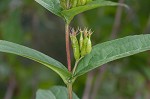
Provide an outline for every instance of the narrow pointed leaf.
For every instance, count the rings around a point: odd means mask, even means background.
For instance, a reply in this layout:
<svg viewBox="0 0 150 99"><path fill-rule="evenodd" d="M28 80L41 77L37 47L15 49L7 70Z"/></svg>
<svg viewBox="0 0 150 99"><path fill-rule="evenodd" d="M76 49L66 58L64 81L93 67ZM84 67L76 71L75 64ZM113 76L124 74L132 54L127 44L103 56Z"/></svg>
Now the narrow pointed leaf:
<svg viewBox="0 0 150 99"><path fill-rule="evenodd" d="M48 90L43 90L39 89L36 94L36 99L68 99L68 92L66 87L60 86L55 86L53 87ZM77 95L73 92L73 99L79 99Z"/></svg>
<svg viewBox="0 0 150 99"><path fill-rule="evenodd" d="M25 57L40 63L48 67L60 75L64 81L65 80L69 78L68 77L72 76L71 75L68 71L66 67L64 65L48 56L44 54L33 49L31 49L27 47L21 45L6 41L0 40L0 52L10 53Z"/></svg>
<svg viewBox="0 0 150 99"><path fill-rule="evenodd" d="M61 13L60 13L62 9L61 9L60 5L59 0L34 0L48 10L54 14L60 17L62 17Z"/></svg>
<svg viewBox="0 0 150 99"><path fill-rule="evenodd" d="M88 72L98 67L102 66L102 65L111 61L125 57L132 55L149 50L150 50L150 34L144 34L146 35L141 35L129 36L122 38L106 42L94 46L91 53L86 56L80 61L76 70L74 76L78 76Z"/></svg>
<svg viewBox="0 0 150 99"><path fill-rule="evenodd" d="M126 5L114 2L110 1L102 0L96 0L91 2L90 2L87 4L83 6L79 6L68 10L64 10L61 12L63 16L64 16L66 21L68 22L66 23L70 23L70 22L73 18L74 16L85 11L100 7L105 6L119 6L117 5L128 7Z"/></svg>

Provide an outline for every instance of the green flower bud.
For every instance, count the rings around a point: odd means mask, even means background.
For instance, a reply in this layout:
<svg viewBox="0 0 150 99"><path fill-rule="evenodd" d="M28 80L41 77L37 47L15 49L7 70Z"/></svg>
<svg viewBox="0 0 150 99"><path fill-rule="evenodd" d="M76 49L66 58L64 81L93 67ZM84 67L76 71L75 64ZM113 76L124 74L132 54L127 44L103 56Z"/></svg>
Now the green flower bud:
<svg viewBox="0 0 150 99"><path fill-rule="evenodd" d="M73 32L70 36L72 44L73 51L74 53L74 58L77 60L75 61L79 60L80 56L79 44L77 38L76 37L76 33L73 29L72 33Z"/></svg>
<svg viewBox="0 0 150 99"><path fill-rule="evenodd" d="M82 5L81 0L78 0L77 5L77 6L81 6Z"/></svg>
<svg viewBox="0 0 150 99"><path fill-rule="evenodd" d="M78 0L71 0L71 8L73 8L77 6Z"/></svg>
<svg viewBox="0 0 150 99"><path fill-rule="evenodd" d="M81 56L85 56L87 53L87 51L86 51L88 39L87 34L87 29L84 29L83 33L84 31L84 36L83 45L81 51Z"/></svg>
<svg viewBox="0 0 150 99"><path fill-rule="evenodd" d="M81 5L85 5L86 4L86 0L80 0L81 4Z"/></svg>
<svg viewBox="0 0 150 99"><path fill-rule="evenodd" d="M86 37L85 39L84 37L83 46L81 50L81 56L85 56L87 53L86 49L87 47L88 38Z"/></svg>
<svg viewBox="0 0 150 99"><path fill-rule="evenodd" d="M90 34L87 42L87 46L86 51L88 55L90 53L92 49L91 36Z"/></svg>
<svg viewBox="0 0 150 99"><path fill-rule="evenodd" d="M79 39L80 47L80 51L82 49L83 45L83 31L80 30L80 41Z"/></svg>
<svg viewBox="0 0 150 99"><path fill-rule="evenodd" d="M89 31L86 29L84 29L83 33L84 31L84 38L82 47L81 51L81 55L82 57L85 56L85 55L90 53L92 49L91 36L92 33L90 29Z"/></svg>

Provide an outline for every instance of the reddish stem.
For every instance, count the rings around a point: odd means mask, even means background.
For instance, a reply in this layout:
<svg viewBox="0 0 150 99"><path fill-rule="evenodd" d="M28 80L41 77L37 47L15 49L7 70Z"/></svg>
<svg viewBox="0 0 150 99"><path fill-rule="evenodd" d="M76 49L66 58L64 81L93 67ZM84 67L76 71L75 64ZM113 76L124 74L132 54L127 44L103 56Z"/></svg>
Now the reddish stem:
<svg viewBox="0 0 150 99"><path fill-rule="evenodd" d="M69 44L70 46L69 37L69 25L67 23L65 27L66 33L66 51L67 57L68 71L72 72L71 71L71 63L70 52L70 48Z"/></svg>

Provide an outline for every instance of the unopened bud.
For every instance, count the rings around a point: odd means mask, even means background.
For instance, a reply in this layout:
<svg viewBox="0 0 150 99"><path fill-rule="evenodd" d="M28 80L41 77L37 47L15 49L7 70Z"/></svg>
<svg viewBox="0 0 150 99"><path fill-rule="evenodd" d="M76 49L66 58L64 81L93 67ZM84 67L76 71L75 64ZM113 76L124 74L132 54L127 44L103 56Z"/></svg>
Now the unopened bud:
<svg viewBox="0 0 150 99"><path fill-rule="evenodd" d="M77 6L78 0L71 0L71 8L73 8Z"/></svg>
<svg viewBox="0 0 150 99"><path fill-rule="evenodd" d="M77 33L73 28L72 33L70 36L72 44L73 51L74 55L74 57L77 61L80 57L80 52L78 40L77 41L76 34Z"/></svg>
<svg viewBox="0 0 150 99"><path fill-rule="evenodd" d="M80 51L82 49L83 45L83 31L80 30L80 41L79 39L80 47Z"/></svg>
<svg viewBox="0 0 150 99"><path fill-rule="evenodd" d="M83 45L81 51L81 56L84 56L88 53L86 51L88 39L87 34L87 29L84 29L83 34L84 32L84 36Z"/></svg>
<svg viewBox="0 0 150 99"><path fill-rule="evenodd" d="M92 35L89 35L87 43L87 48L86 49L88 55L90 53L92 49L91 36Z"/></svg>
<svg viewBox="0 0 150 99"><path fill-rule="evenodd" d="M92 49L91 36L92 33L90 29L89 31L86 29L84 29L84 36L83 45L81 51L81 56L85 56L85 55L90 53Z"/></svg>
<svg viewBox="0 0 150 99"><path fill-rule="evenodd" d="M81 4L81 5L85 5L86 4L86 0L80 0Z"/></svg>

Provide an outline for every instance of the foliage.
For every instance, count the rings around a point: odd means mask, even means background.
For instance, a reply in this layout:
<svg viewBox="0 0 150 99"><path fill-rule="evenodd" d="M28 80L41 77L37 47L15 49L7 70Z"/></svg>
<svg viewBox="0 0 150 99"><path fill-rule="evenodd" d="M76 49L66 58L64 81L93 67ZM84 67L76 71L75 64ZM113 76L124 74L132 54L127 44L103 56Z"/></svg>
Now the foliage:
<svg viewBox="0 0 150 99"><path fill-rule="evenodd" d="M50 90L45 90L39 89L36 94L37 94L37 97L35 98L40 99L46 98L53 99L63 99L61 98L66 99L68 98L68 95L67 88L60 86L55 86L49 89ZM79 99L74 93L73 94L73 99Z"/></svg>
<svg viewBox="0 0 150 99"><path fill-rule="evenodd" d="M108 78L103 79L105 83L101 83L105 86L101 88L100 94L101 95L97 97L108 98L110 97L108 96L117 97L117 95L112 93L115 92L124 97L130 98L132 99L137 90L141 89L145 90L147 90L143 88L141 83L145 83L145 87L149 77L149 69L148 65L146 68L148 56L147 53L141 54L135 55L128 58L122 59L116 62L113 62L116 64L109 64L111 65L115 65L109 68L110 71L105 73ZM29 78L33 77L32 74L36 75L36 76L41 74L43 76L37 79L43 79L47 80L44 82L48 82L50 83L45 86L44 85L46 84L40 84L37 86L44 86L44 88L48 88L46 87L51 86L55 83L60 81L50 81L49 77L52 77L51 74L44 72L41 71L41 68L38 68L38 64L25 64L25 66L21 67L20 67L22 62L24 59L14 56L7 54L3 54L0 58L3 62L3 64L1 61L0 65L4 64L2 68L4 68L7 70L16 71L15 75L19 75L17 79L20 78L20 82L24 82ZM96 45L97 42L107 41L111 28L113 17L110 13L114 13L114 9L109 9L105 8L105 9L101 8L103 9L98 9L87 12L81 15L81 17L83 17L86 22L88 26L94 28L92 29L98 33L94 34L93 41ZM10 20L6 21L7 19L3 21L1 21L2 25L1 32L1 38L4 38L3 39L22 44L29 46L31 46L27 44L31 41L27 41L30 37L35 35L39 35L39 33L38 32L42 32L42 35L45 35L45 39L48 36L44 34L46 30L43 25L43 22L40 26L43 26L43 27L40 27L42 31L38 31L37 33L37 34L32 35L31 34L26 32L34 32L25 30L31 26L26 23L23 23L24 27L20 27L22 24L20 26L20 20L30 20L27 15L28 18L24 19L24 17L21 19L17 17L21 17L23 16L19 16L13 17L9 15L5 15L11 17L13 22L12 23L12 25L10 24L2 24L5 22L7 23L11 22ZM126 3L133 6L139 13L137 11L137 13L139 17L138 18L135 14L133 21L130 21L132 17L124 17L126 14L123 16L124 20L122 22L121 28L119 32L122 33L117 36L119 37L123 37L127 35L132 35L135 33L143 33L143 29L144 30L147 23L148 15L149 11L145 10L144 11L140 9L140 6L144 5L142 8L146 6L147 2L146 4L141 2L139 3L135 1L127 1ZM30 91L34 89L26 89L23 84L20 85L24 86L24 87L20 88L22 93L19 93L21 98L22 97L27 97L25 98L31 97ZM50 26L55 24L51 23L56 21L48 21L47 17L44 17L48 14L42 11L44 10L37 8L42 12L43 16L39 15L37 19L40 20L44 21L46 23L50 22ZM20 35L25 34L27 34L23 36L19 36L22 38L18 41L16 38L17 38L16 33L13 39L12 33L12 32L17 33ZM80 97L81 97L81 93L80 93L83 87L80 88L80 87L75 84L75 88L79 91L77 91ZM36 4L32 2L26 4L31 8L38 9L32 4ZM122 79L126 79L127 86L122 86L124 85ZM91 17L92 13L97 13L97 16ZM130 86L130 83L140 82L137 84L133 84L133 86ZM112 92L108 92L107 88L112 88ZM10 29L6 27L10 27L14 25L10 31L5 31L8 30ZM3 7L0 11L5 11L4 6L0 6ZM87 55L82 61L86 59L91 55ZM8 0L4 1L1 2L5 2L7 8L7 6ZM79 69L82 62L80 62L78 67L77 70ZM9 64L10 65L15 65L10 69L6 69L10 68ZM24 31L27 33L22 33L22 28L24 28ZM16 26L13 23L19 21ZM128 78L134 78L135 82ZM57 28L54 32L54 33L58 33ZM148 33L148 29L147 28L144 32ZM7 38L7 34L5 33L9 33L8 40ZM50 44L48 44L49 49L51 49ZM24 68L29 68L32 70L27 70ZM28 80L31 85L32 80ZM32 15L36 14L35 15L40 12L37 11L37 12ZM81 71L79 75L84 74ZM56 77L50 79L57 79L57 75ZM2 82L6 80L1 78ZM82 87L82 81L79 81L81 85ZM112 84L113 85L108 86L111 82ZM14 27L19 27L13 30L11 30L15 28ZM51 85L50 82L55 82ZM60 16L64 19L64 18L61 14ZM44 19L39 19L39 17L41 17ZM113 78L115 80L109 81ZM24 13L18 13L20 15ZM121 67L125 65L127 66L125 67ZM88 68L89 71L92 68ZM18 97L14 97L19 99L19 95ZM4 13L3 16L6 14L8 13ZM119 82L117 86L117 83L114 82ZM123 91L122 90L122 89L127 89ZM2 95L1 96L3 97L3 93L1 93ZM17 19L13 20L15 17ZM96 47L93 47L93 51L94 49ZM31 67L26 67L27 65ZM113 91L113 87L111 86L115 87ZM119 68L119 73L118 74L118 70ZM3 4L5 3L1 3L1 5ZM22 42L23 40L24 38L24 42ZM58 42L62 42L60 41L58 40ZM135 47L139 47L141 46L137 46ZM8 60L10 61L6 61L6 59ZM53 20L53 16L52 19L50 20ZM65 35L60 34L63 36ZM145 93L146 91L142 92ZM15 15L17 15L16 12ZM137 3L132 3L135 2ZM41 39L40 37L39 40ZM143 61L138 61L141 60Z"/></svg>
<svg viewBox="0 0 150 99"><path fill-rule="evenodd" d="M113 2L109 1L101 0L95 0L86 4L86 5L75 7L68 10L64 10L60 8L62 7L59 5L59 0L54 0L56 1L52 0L34 0L37 2L47 9L51 12L55 14L60 17L63 17L65 21L69 24L74 17L75 16L85 11L100 7L105 6L116 6L118 5L127 7L126 5Z"/></svg>
<svg viewBox="0 0 150 99"><path fill-rule="evenodd" d="M49 57L48 56L41 53L32 49L16 44L10 42L4 41L0 41L0 50L1 52L10 53L25 57L40 63L48 67L53 70L61 76L64 81L69 78L71 74L67 71L67 69L64 65L57 61Z"/></svg>

